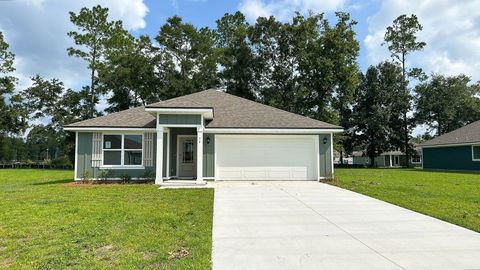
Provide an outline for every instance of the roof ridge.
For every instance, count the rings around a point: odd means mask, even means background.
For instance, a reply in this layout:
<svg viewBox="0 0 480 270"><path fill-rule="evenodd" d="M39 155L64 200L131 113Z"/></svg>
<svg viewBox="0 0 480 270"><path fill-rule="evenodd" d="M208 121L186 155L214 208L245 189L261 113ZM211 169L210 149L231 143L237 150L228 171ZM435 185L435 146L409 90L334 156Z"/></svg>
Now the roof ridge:
<svg viewBox="0 0 480 270"><path fill-rule="evenodd" d="M210 90L216 90L212 88L208 88L210 89L207 89L199 91L185 95L163 100L149 104L148 103L145 107L155 106L155 105L160 103L169 101L173 101L181 99L192 96L193 95L197 95L201 93L206 92ZM194 103L195 103L200 106L204 106L203 105L195 101L190 101Z"/></svg>

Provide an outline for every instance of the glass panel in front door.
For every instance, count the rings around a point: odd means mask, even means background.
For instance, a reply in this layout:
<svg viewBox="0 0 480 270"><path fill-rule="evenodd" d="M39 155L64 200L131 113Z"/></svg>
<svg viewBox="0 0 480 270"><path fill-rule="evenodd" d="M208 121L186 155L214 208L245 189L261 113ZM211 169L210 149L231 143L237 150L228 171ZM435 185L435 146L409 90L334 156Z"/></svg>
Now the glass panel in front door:
<svg viewBox="0 0 480 270"><path fill-rule="evenodd" d="M193 153L193 140L184 140L183 145L183 155L182 162L185 163L193 163L194 159L193 161L194 156Z"/></svg>

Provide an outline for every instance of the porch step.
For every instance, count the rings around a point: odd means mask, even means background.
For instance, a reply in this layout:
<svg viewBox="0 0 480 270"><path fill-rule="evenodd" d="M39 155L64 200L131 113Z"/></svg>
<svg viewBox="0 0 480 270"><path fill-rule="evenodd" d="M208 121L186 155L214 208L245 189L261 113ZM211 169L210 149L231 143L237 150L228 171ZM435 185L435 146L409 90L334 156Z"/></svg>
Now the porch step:
<svg viewBox="0 0 480 270"><path fill-rule="evenodd" d="M207 182L202 183L200 184L198 183L194 180L167 180L160 184L160 188L200 188L207 187Z"/></svg>

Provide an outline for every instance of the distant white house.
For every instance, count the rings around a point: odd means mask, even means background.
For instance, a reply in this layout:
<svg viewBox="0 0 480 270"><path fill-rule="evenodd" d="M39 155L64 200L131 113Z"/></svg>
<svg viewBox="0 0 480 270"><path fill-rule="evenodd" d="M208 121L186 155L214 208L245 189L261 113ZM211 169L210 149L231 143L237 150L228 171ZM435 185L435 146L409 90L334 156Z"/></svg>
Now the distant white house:
<svg viewBox="0 0 480 270"><path fill-rule="evenodd" d="M401 151L395 150L397 151L391 151L385 152L374 158L374 167L400 167L405 166L406 160L406 155ZM355 151L352 153L353 161L353 165L370 165L370 159L366 156L365 151ZM411 164L419 167L422 163L422 156L419 148L416 148L416 150L413 154L411 158Z"/></svg>

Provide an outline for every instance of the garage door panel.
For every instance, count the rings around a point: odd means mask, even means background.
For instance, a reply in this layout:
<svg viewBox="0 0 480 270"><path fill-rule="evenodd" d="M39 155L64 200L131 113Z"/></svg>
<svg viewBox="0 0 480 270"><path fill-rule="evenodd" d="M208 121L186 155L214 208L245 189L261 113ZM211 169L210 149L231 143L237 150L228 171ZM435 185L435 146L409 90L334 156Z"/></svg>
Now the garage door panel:
<svg viewBox="0 0 480 270"><path fill-rule="evenodd" d="M267 179L267 176L265 168L261 167L255 167L251 168L243 168L243 178L246 179L259 180L263 180Z"/></svg>
<svg viewBox="0 0 480 270"><path fill-rule="evenodd" d="M217 179L222 180L317 180L317 169L316 158L317 152L316 135L300 135L296 136L274 135L216 135L216 155Z"/></svg>
<svg viewBox="0 0 480 270"><path fill-rule="evenodd" d="M303 168L294 168L292 171L292 177L294 180L298 180L307 179L308 177L307 168L305 167Z"/></svg>
<svg viewBox="0 0 480 270"><path fill-rule="evenodd" d="M243 173L241 169L242 168L234 168L228 167L224 167L220 169L219 170L219 174L223 176L221 177L225 180L235 180L242 179L243 177Z"/></svg>

